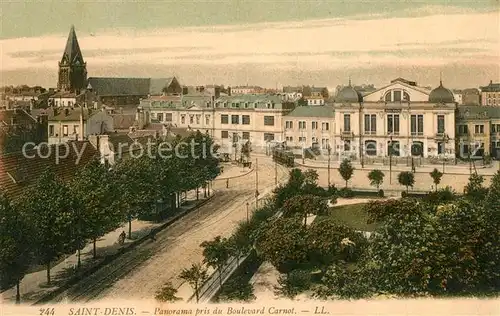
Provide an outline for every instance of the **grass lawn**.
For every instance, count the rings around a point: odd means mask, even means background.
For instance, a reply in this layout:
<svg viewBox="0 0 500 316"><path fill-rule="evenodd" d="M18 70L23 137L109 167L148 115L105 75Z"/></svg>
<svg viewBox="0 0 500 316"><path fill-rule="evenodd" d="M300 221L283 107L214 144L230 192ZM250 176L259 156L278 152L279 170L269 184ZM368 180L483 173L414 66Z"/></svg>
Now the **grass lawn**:
<svg viewBox="0 0 500 316"><path fill-rule="evenodd" d="M342 223L356 230L369 231L373 231L377 228L379 224L367 224L368 216L363 209L365 204L364 202L359 204L355 204L331 207L327 216L332 217Z"/></svg>

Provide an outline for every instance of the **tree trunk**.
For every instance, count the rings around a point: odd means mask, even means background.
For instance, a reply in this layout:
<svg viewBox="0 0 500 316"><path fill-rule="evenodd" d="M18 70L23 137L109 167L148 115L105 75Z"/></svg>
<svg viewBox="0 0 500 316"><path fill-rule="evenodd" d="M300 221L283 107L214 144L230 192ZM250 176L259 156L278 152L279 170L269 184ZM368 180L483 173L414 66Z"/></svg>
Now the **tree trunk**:
<svg viewBox="0 0 500 316"><path fill-rule="evenodd" d="M80 269L81 265L81 252L79 248L77 251L77 269Z"/></svg>
<svg viewBox="0 0 500 316"><path fill-rule="evenodd" d="M51 274L50 276L51 263L49 260L46 264L46 273L47 281L47 285L50 285L51 283Z"/></svg>
<svg viewBox="0 0 500 316"><path fill-rule="evenodd" d="M199 301L199 295L198 286L195 287L195 291L196 303L200 302Z"/></svg>
<svg viewBox="0 0 500 316"><path fill-rule="evenodd" d="M196 199L198 202L199 198L199 188L196 188Z"/></svg>
<svg viewBox="0 0 500 316"><path fill-rule="evenodd" d="M132 222L132 218L129 214L128 222L129 226L128 227L128 238L131 239Z"/></svg>
<svg viewBox="0 0 500 316"><path fill-rule="evenodd" d="M345 186L347 189L348 185L348 180L345 180Z"/></svg>
<svg viewBox="0 0 500 316"><path fill-rule="evenodd" d="M97 239L95 238L93 238L93 259L96 259L97 256L96 251L96 243Z"/></svg>
<svg viewBox="0 0 500 316"><path fill-rule="evenodd" d="M20 282L21 281L17 280L16 285L16 302L14 303L19 304L20 304Z"/></svg>

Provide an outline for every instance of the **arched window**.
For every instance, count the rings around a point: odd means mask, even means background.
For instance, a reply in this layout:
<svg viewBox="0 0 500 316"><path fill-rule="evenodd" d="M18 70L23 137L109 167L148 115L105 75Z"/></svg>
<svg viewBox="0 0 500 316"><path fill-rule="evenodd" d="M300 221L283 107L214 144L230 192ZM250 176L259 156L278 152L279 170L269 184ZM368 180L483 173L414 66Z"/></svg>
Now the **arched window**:
<svg viewBox="0 0 500 316"><path fill-rule="evenodd" d="M424 146L423 142L419 141L415 141L412 143L411 150L411 155L414 156L419 156L423 157L423 146Z"/></svg>
<svg viewBox="0 0 500 316"><path fill-rule="evenodd" d="M385 97L385 101L387 102L391 102L392 100L392 91L390 91L386 93Z"/></svg>
<svg viewBox="0 0 500 316"><path fill-rule="evenodd" d="M406 101L411 101L410 98L409 94L406 92L404 92L403 95L403 100Z"/></svg>
<svg viewBox="0 0 500 316"><path fill-rule="evenodd" d="M372 140L369 140L365 141L365 146L364 151L367 156L376 156L377 154L377 145L376 141Z"/></svg>
<svg viewBox="0 0 500 316"><path fill-rule="evenodd" d="M399 141L388 141L387 144L387 155L390 156L390 155L395 156L400 156L400 145Z"/></svg>

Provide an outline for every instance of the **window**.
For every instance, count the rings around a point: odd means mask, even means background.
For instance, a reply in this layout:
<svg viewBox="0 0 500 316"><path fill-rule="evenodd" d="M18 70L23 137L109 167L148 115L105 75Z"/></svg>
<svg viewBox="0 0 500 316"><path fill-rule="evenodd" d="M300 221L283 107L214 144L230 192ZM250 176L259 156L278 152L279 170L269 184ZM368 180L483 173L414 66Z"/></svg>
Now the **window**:
<svg viewBox="0 0 500 316"><path fill-rule="evenodd" d="M458 130L459 134L466 135L469 133L468 129L468 125L458 125Z"/></svg>
<svg viewBox="0 0 500 316"><path fill-rule="evenodd" d="M328 131L329 129L329 123L327 122L323 122L322 125L322 130L324 131Z"/></svg>
<svg viewBox="0 0 500 316"><path fill-rule="evenodd" d="M223 115L225 114L221 115L221 124L227 124L229 123L229 119L228 115Z"/></svg>
<svg viewBox="0 0 500 316"><path fill-rule="evenodd" d="M390 134L399 134L400 128L399 114L388 114L387 117L387 133Z"/></svg>
<svg viewBox="0 0 500 316"><path fill-rule="evenodd" d="M317 144L317 138L316 137L312 137L312 144Z"/></svg>
<svg viewBox="0 0 500 316"><path fill-rule="evenodd" d="M73 125L73 134L78 134L79 129L79 125Z"/></svg>
<svg viewBox="0 0 500 316"><path fill-rule="evenodd" d="M385 96L385 101L387 102L391 102L391 92L388 92Z"/></svg>
<svg viewBox="0 0 500 316"><path fill-rule="evenodd" d="M172 113L166 113L165 116L165 121L170 122L174 121L173 120L173 116Z"/></svg>
<svg viewBox="0 0 500 316"><path fill-rule="evenodd" d="M239 139L239 137L238 133L234 132L236 133L232 133L232 142L234 143L238 143Z"/></svg>
<svg viewBox="0 0 500 316"><path fill-rule="evenodd" d="M444 133L445 131L445 116L443 115L438 115L437 118L437 133Z"/></svg>
<svg viewBox="0 0 500 316"><path fill-rule="evenodd" d="M190 124L193 124L194 122L194 115L190 115L189 117L190 121Z"/></svg>
<svg viewBox="0 0 500 316"><path fill-rule="evenodd" d="M411 150L411 155L414 156L419 156L423 157L423 149L424 143L419 141L416 141L412 143Z"/></svg>
<svg viewBox="0 0 500 316"><path fill-rule="evenodd" d="M163 120L163 114L162 113L158 113L157 116L158 121L162 122Z"/></svg>
<svg viewBox="0 0 500 316"><path fill-rule="evenodd" d="M364 129L365 133L370 134L376 134L376 114L366 114L364 118Z"/></svg>
<svg viewBox="0 0 500 316"><path fill-rule="evenodd" d="M305 143L306 142L306 138L304 137L299 137L299 142L301 143Z"/></svg>
<svg viewBox="0 0 500 316"><path fill-rule="evenodd" d="M423 115L411 115L411 134L412 136L419 135L423 135Z"/></svg>
<svg viewBox="0 0 500 316"><path fill-rule="evenodd" d="M210 124L210 115L205 115L205 124L208 125Z"/></svg>
<svg viewBox="0 0 500 316"><path fill-rule="evenodd" d="M329 143L329 139L323 138L321 142L323 150L324 149L328 149Z"/></svg>
<svg viewBox="0 0 500 316"><path fill-rule="evenodd" d="M231 123L234 124L239 124L239 115L231 115Z"/></svg>
<svg viewBox="0 0 500 316"><path fill-rule="evenodd" d="M247 140L251 139L250 138L250 133L248 132L242 132L242 139Z"/></svg>
<svg viewBox="0 0 500 316"><path fill-rule="evenodd" d="M286 139L287 142L293 142L293 137L291 136L287 136Z"/></svg>
<svg viewBox="0 0 500 316"><path fill-rule="evenodd" d="M299 129L306 129L306 122L304 121L299 121Z"/></svg>
<svg viewBox="0 0 500 316"><path fill-rule="evenodd" d="M245 125L250 125L250 116L248 115L242 115L242 124Z"/></svg>
<svg viewBox="0 0 500 316"><path fill-rule="evenodd" d="M63 125L63 136L68 136L68 125Z"/></svg>
<svg viewBox="0 0 500 316"><path fill-rule="evenodd" d="M387 146L388 146L387 151L388 155L391 156L400 156L400 145L399 141L388 141Z"/></svg>
<svg viewBox="0 0 500 316"><path fill-rule="evenodd" d="M344 114L344 132L350 132L351 130L350 121L351 123L350 118L350 114Z"/></svg>
<svg viewBox="0 0 500 316"><path fill-rule="evenodd" d="M406 101L410 101L410 97L408 93L407 92L403 92L403 100Z"/></svg>
<svg viewBox="0 0 500 316"><path fill-rule="evenodd" d="M492 124L491 127L491 132L494 133L500 133L500 124Z"/></svg>
<svg viewBox="0 0 500 316"><path fill-rule="evenodd" d="M54 136L54 125L49 125L49 136Z"/></svg>
<svg viewBox="0 0 500 316"><path fill-rule="evenodd" d="M484 134L484 125L475 125L475 134Z"/></svg>
<svg viewBox="0 0 500 316"><path fill-rule="evenodd" d="M396 102L401 101L401 91L396 91L398 90L394 91L393 92L393 101Z"/></svg>
<svg viewBox="0 0 500 316"><path fill-rule="evenodd" d="M351 149L351 141L349 140L345 140L344 143L344 151L350 151Z"/></svg>
<svg viewBox="0 0 500 316"><path fill-rule="evenodd" d="M365 145L364 152L369 156L376 156L377 154L377 145L376 141L372 140L367 140L366 142L365 140Z"/></svg>
<svg viewBox="0 0 500 316"><path fill-rule="evenodd" d="M223 139L227 139L229 138L229 134L228 131L221 131L221 138Z"/></svg>
<svg viewBox="0 0 500 316"><path fill-rule="evenodd" d="M313 121L311 125L311 128L314 130L318 129L318 123L315 121Z"/></svg>
<svg viewBox="0 0 500 316"><path fill-rule="evenodd" d="M293 121L286 121L285 124L285 129L293 129Z"/></svg>
<svg viewBox="0 0 500 316"><path fill-rule="evenodd" d="M274 134L272 133L264 133L264 140L267 141L273 141L274 139Z"/></svg>
<svg viewBox="0 0 500 316"><path fill-rule="evenodd" d="M274 116L264 116L264 125L267 126L274 126Z"/></svg>
<svg viewBox="0 0 500 316"><path fill-rule="evenodd" d="M200 124L201 117L202 116L198 114L197 116L196 114L196 124Z"/></svg>
<svg viewBox="0 0 500 316"><path fill-rule="evenodd" d="M437 146L438 152L438 154L444 154L445 152L445 143L443 142L438 142Z"/></svg>
<svg viewBox="0 0 500 316"><path fill-rule="evenodd" d="M185 115L181 115L181 124L185 124Z"/></svg>

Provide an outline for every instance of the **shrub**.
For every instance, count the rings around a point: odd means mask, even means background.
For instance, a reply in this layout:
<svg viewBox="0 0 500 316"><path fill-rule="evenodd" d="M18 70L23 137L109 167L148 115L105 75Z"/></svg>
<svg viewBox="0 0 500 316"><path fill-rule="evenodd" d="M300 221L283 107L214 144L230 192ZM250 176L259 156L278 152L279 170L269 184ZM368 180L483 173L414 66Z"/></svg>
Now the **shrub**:
<svg viewBox="0 0 500 316"><path fill-rule="evenodd" d="M379 189L381 190L378 190L378 194L377 195L382 198L385 196L384 190L383 189Z"/></svg>
<svg viewBox="0 0 500 316"><path fill-rule="evenodd" d="M181 300L181 298L174 296L177 294L177 290L173 287L171 282L167 282L161 289L157 291L155 295L155 299L161 302L175 302Z"/></svg>
<svg viewBox="0 0 500 316"><path fill-rule="evenodd" d="M233 301L248 302L255 300L254 290L252 285L242 276L238 276L227 281L222 287L220 292L218 296L218 301L223 302Z"/></svg>
<svg viewBox="0 0 500 316"><path fill-rule="evenodd" d="M446 188L435 191L430 192L425 196L425 200L433 204L441 204L453 201L455 200L457 196L456 193L451 187L447 186Z"/></svg>
<svg viewBox="0 0 500 316"><path fill-rule="evenodd" d="M332 184L328 187L327 191L330 197L331 196L332 196L336 194L338 190L337 189L334 184Z"/></svg>
<svg viewBox="0 0 500 316"><path fill-rule="evenodd" d="M338 192L338 196L344 198L351 198L355 196L354 191L349 188L343 187L345 188L341 188Z"/></svg>
<svg viewBox="0 0 500 316"><path fill-rule="evenodd" d="M278 281L279 286L275 286L275 294L287 297L292 299L299 294L304 292L310 289L312 284L312 280L311 275L309 271L301 270L293 270L287 274L279 276Z"/></svg>
<svg viewBox="0 0 500 316"><path fill-rule="evenodd" d="M401 193L401 197L404 198L408 197L408 193L406 191L402 191Z"/></svg>

